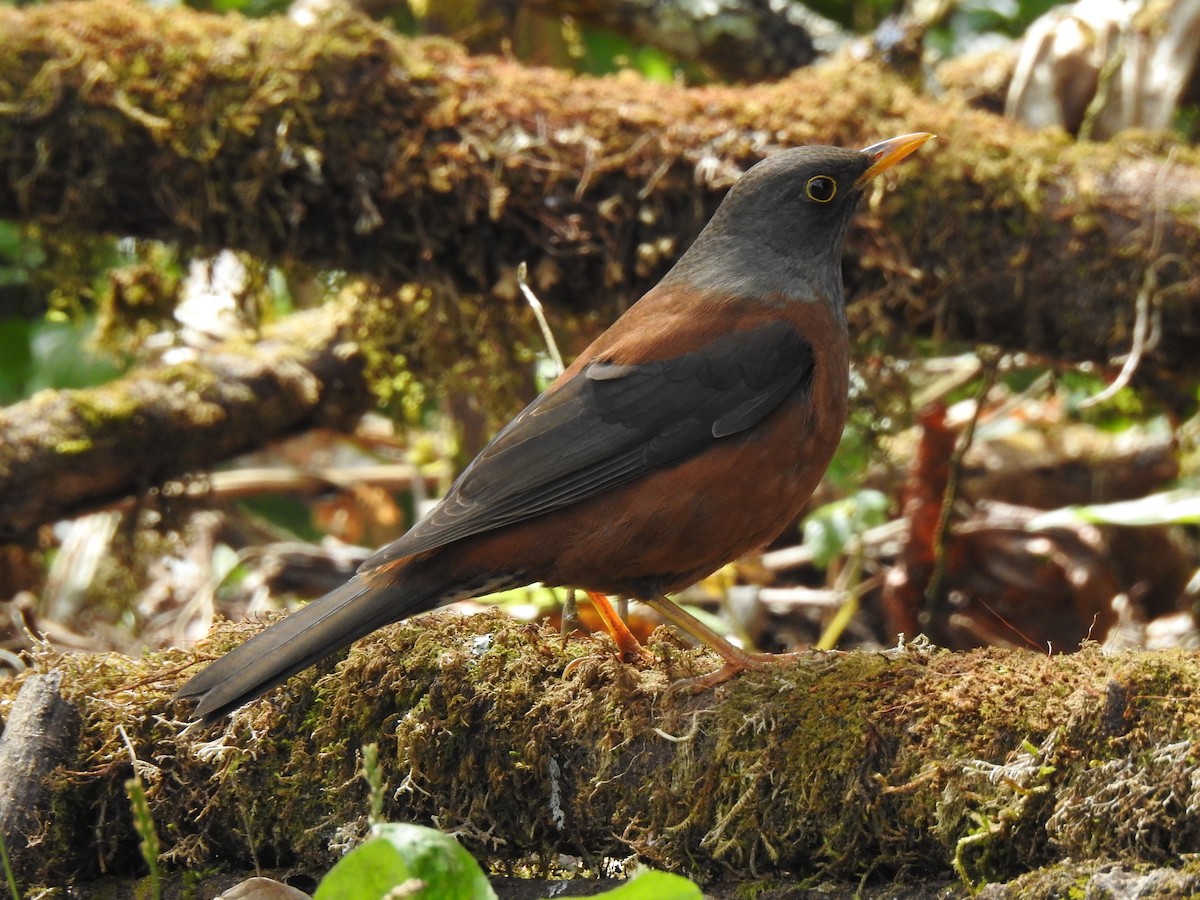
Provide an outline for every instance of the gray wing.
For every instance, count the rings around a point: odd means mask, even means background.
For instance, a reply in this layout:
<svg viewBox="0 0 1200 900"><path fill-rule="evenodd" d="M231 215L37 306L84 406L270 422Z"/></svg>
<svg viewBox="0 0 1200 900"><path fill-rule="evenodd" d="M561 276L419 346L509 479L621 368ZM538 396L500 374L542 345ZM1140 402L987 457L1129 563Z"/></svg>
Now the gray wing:
<svg viewBox="0 0 1200 900"><path fill-rule="evenodd" d="M403 536L368 559L359 569L360 573L404 557L565 507L700 453L718 441L756 425L795 392L810 390L815 361L812 346L786 323L773 322L748 330L731 332L694 351L672 358L632 366L595 362L555 390L541 395L499 432L464 471L438 506Z"/></svg>

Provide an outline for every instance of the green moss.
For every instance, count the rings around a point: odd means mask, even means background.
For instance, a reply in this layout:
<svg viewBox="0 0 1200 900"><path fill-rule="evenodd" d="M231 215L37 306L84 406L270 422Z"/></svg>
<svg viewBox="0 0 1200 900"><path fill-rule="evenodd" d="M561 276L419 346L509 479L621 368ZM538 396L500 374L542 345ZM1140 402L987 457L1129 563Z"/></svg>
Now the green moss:
<svg viewBox="0 0 1200 900"><path fill-rule="evenodd" d="M343 658L302 673L222 727L184 732L170 714L169 694L191 671L189 655L174 651L134 661L115 656L45 655L37 665L58 668L85 718L79 758L64 775L49 839L68 861L99 816L112 841L88 856L112 867L138 857L122 805L103 798L121 795L128 751L114 725L122 724L141 759L160 836L175 861L288 862L320 870L365 826L368 792L357 761L363 741L379 742L387 819L438 823L461 834L473 853L500 870L549 870L560 852L583 856L587 867L628 855L708 880L732 871L753 877L852 881L959 872L966 882L1003 881L1064 856L1172 861L1200 840L1200 819L1165 799L1188 797L1198 776L1187 738L1198 725L1190 698L1200 686L1193 654L1105 654L1090 648L1067 658L997 651L954 653L918 647L888 654L850 653L779 663L696 697L667 690L677 678L706 671L713 659L663 638L651 644L658 661L647 669L620 664L602 640L568 638L494 614L465 619L435 613L360 640ZM256 629L242 625L220 630L202 652L217 655ZM1127 808L1118 818L1096 810ZM17 686L0 684L0 698Z"/></svg>
<svg viewBox="0 0 1200 900"><path fill-rule="evenodd" d="M81 454L91 450L94 445L90 439L84 438L68 440L62 441L56 445L55 450L57 453L64 456Z"/></svg>

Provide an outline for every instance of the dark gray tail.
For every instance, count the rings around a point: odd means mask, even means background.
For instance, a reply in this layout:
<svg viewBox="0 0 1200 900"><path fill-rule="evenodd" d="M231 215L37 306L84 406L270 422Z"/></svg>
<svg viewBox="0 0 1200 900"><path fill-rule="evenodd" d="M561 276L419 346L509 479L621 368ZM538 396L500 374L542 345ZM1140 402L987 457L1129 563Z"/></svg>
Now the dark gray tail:
<svg viewBox="0 0 1200 900"><path fill-rule="evenodd" d="M412 585L372 584L359 574L342 586L303 607L255 636L211 664L185 684L176 695L177 699L199 698L193 715L210 722L220 718L261 695L300 671L343 648L359 638L385 625L434 606L442 599L435 591Z"/></svg>

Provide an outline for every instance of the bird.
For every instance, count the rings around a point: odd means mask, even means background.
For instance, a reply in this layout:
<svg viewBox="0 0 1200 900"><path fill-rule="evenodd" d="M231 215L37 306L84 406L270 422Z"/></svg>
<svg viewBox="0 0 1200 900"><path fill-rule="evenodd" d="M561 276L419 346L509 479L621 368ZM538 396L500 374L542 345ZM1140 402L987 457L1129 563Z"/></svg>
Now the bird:
<svg viewBox="0 0 1200 900"><path fill-rule="evenodd" d="M841 263L843 240L859 200L872 180L934 137L923 132L891 138L860 150L810 145L779 150L752 166L733 184L709 222L665 276L591 343L558 378L500 431L462 472L438 504L403 535L368 558L345 584L300 608L209 664L176 693L180 700L196 701L191 716L213 723L303 670L384 626L448 603L536 582L584 589L600 603L607 594L640 600L721 656L722 667L695 680L700 691L775 657L740 649L667 598L779 535L798 515L827 470L844 429L848 404L849 346Z"/></svg>

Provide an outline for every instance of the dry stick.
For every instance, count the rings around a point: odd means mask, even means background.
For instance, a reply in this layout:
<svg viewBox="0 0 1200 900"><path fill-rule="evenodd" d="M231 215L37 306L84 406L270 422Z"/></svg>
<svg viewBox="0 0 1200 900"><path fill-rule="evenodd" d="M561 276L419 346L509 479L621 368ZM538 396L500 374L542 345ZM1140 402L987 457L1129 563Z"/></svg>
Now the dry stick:
<svg viewBox="0 0 1200 900"><path fill-rule="evenodd" d="M139 760L132 742L122 724L118 724L117 729L128 750L133 772L125 785L131 808L134 829L140 839L140 848L149 873L148 877L151 900L161 900L162 892L162 883L158 865L161 846L155 827L144 785L141 778L141 769L145 767L154 768Z"/></svg>
<svg viewBox="0 0 1200 900"><path fill-rule="evenodd" d="M1083 141L1090 140L1098 117L1108 101L1112 83L1118 76L1127 57L1128 47L1128 35L1122 34L1119 38L1114 52L1101 68L1098 77L1097 85L1093 98L1086 108L1078 133L1078 140Z"/></svg>
<svg viewBox="0 0 1200 900"><path fill-rule="evenodd" d="M860 545L866 549L870 549L879 555L880 549L889 542L896 542L908 531L905 519L897 519L878 526L873 527L849 539L844 549L846 553L856 552ZM760 561L770 571L777 572L809 565L814 561L816 552L811 545L801 544L765 552Z"/></svg>
<svg viewBox="0 0 1200 900"><path fill-rule="evenodd" d="M859 609L861 596L868 587L868 583L860 579L865 555L865 548L860 541L851 556L849 562L839 577L837 588L846 598L826 627L814 647L818 650L835 650L842 636Z"/></svg>
<svg viewBox="0 0 1200 900"><path fill-rule="evenodd" d="M933 537L934 567L925 591L925 608L927 614L933 610L944 579L946 566L945 539L953 504L956 499L963 461L973 442L975 432L985 399L995 383L1002 354L997 350L979 354L983 366L981 383L975 398L975 409L963 432L952 458L940 513Z"/></svg>
<svg viewBox="0 0 1200 900"><path fill-rule="evenodd" d="M1158 341L1159 331L1157 324L1153 332L1153 339L1149 340L1152 308L1156 319L1161 312L1158 273L1160 265L1172 259L1172 256L1160 256L1164 224L1162 190L1166 175L1175 158L1176 149L1172 147L1157 174L1155 190L1155 211L1149 255L1151 261L1147 267L1136 300L1136 313L1131 348L1116 379L1103 390L1078 404L1081 410L1104 403L1129 384L1138 367L1145 352L1154 348Z"/></svg>
<svg viewBox="0 0 1200 900"><path fill-rule="evenodd" d="M23 684L10 711L0 743L0 829L14 866L19 869L25 867L20 858L45 853L45 848L30 847L30 837L37 834L54 798L47 779L55 768L72 760L76 751L81 719L77 707L61 695L62 671L55 670L48 673L30 676Z"/></svg>
<svg viewBox="0 0 1200 900"><path fill-rule="evenodd" d="M363 484L395 490L417 490L422 486L432 486L437 480L435 476L424 476L415 465L399 463L377 465L321 468L264 467L208 472L172 480L159 489L164 493L194 498L207 498L231 500L271 493L318 494L334 488L344 490ZM127 497L96 507L96 511L130 511L137 505L137 498Z"/></svg>
<svg viewBox="0 0 1200 900"><path fill-rule="evenodd" d="M529 286L527 280L527 263L523 261L517 266L517 281L523 295L530 306L540 327L548 351L559 375L564 371L565 367L562 357L544 312L543 304ZM578 609L575 589L571 588L567 592L563 605L561 624L562 634L566 634L578 620ZM628 618L627 600L625 606L620 610L621 616Z"/></svg>
<svg viewBox="0 0 1200 900"><path fill-rule="evenodd" d="M1012 395L992 410L991 417L994 421L1002 420L1028 400L1046 391L1053 382L1055 375L1054 370L1048 370L1032 380L1025 389ZM1010 360L1004 362L1003 368L1007 371L1015 369Z"/></svg>
<svg viewBox="0 0 1200 900"><path fill-rule="evenodd" d="M545 315L542 303L537 297L527 283L527 265L523 260L517 267L517 280L522 293L532 309L537 320L549 352L559 375L563 372L565 368L563 360Z"/></svg>

